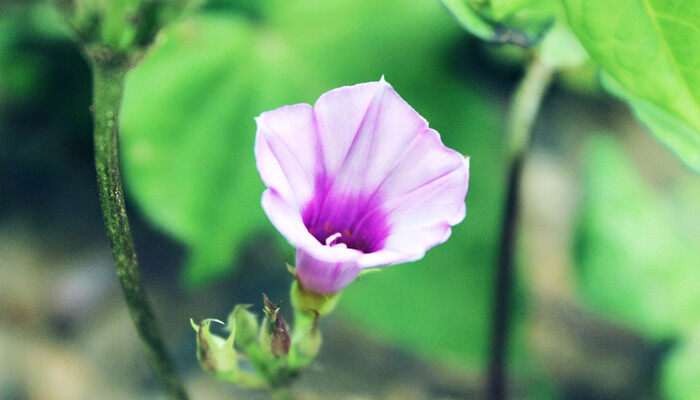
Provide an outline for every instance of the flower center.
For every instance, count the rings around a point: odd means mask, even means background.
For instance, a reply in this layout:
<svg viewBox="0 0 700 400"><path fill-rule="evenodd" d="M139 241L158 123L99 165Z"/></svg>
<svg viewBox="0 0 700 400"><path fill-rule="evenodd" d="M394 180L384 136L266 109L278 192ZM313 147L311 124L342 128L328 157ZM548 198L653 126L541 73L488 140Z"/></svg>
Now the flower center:
<svg viewBox="0 0 700 400"><path fill-rule="evenodd" d="M387 215L381 209L381 204L378 198L369 198L357 195L341 196L332 193L328 194L322 192L313 198L304 208L302 215L302 219L309 233L315 237L318 242L329 247L342 246L360 251L364 253L371 253L382 249L390 230L387 221Z"/></svg>

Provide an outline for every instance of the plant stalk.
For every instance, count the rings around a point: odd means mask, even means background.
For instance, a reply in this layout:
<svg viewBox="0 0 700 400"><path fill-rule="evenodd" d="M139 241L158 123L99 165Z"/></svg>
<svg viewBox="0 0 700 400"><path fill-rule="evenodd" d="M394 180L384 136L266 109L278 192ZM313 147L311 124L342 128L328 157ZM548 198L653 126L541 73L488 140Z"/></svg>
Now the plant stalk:
<svg viewBox="0 0 700 400"><path fill-rule="evenodd" d="M115 266L128 308L137 331L147 351L148 361L154 372L158 383L171 400L186 400L188 397L163 343L157 324L140 276L137 259L126 213L119 163L118 145L119 111L128 67L124 65L104 63L92 59L93 85L94 146L98 189L106 229Z"/></svg>
<svg viewBox="0 0 700 400"><path fill-rule="evenodd" d="M535 58L528 66L514 93L508 115L507 180L507 189L503 215L501 235L494 291L490 360L487 381L487 398L491 400L504 400L507 396L507 358L511 308L514 284L514 260L517 237L519 202L519 193L522 171L531 132L543 98L550 84L553 73L553 69Z"/></svg>

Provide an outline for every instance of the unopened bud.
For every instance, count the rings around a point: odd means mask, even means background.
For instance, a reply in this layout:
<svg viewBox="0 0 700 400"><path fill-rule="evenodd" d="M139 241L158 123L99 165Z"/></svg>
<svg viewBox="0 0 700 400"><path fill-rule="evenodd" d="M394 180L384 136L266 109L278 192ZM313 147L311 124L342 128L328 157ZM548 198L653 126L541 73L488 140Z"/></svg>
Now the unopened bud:
<svg viewBox="0 0 700 400"><path fill-rule="evenodd" d="M263 346L269 349L272 354L278 358L284 357L289 353L291 342L290 335L285 321L279 313L279 307L273 304L266 295L263 295L265 303L265 317L262 324L261 331L260 341Z"/></svg>
<svg viewBox="0 0 700 400"><path fill-rule="evenodd" d="M228 320L230 326L233 326L235 330L235 343L239 348L243 349L256 342L259 329L257 317L247 309L251 305L237 305L229 316Z"/></svg>
<svg viewBox="0 0 700 400"><path fill-rule="evenodd" d="M211 322L223 322L213 319L206 319L198 325L192 320L190 321L193 328L197 333L197 357L203 369L212 373L218 376L228 376L235 375L238 371L237 356L234 347L234 342L235 332L233 329L227 339L222 338L211 333L210 328Z"/></svg>

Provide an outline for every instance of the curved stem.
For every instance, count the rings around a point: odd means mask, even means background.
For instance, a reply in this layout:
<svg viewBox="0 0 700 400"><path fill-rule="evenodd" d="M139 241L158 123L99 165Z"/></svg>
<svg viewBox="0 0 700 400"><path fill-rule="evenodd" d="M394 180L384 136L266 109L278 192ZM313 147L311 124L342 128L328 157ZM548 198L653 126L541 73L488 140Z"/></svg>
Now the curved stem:
<svg viewBox="0 0 700 400"><path fill-rule="evenodd" d="M117 65L104 65L93 60L92 64L93 80L94 146L98 188L104 220L115 265L128 308L139 335L147 350L149 362L161 387L171 400L186 400L187 396L163 343L139 273L137 261L126 212L119 165L118 144L118 118L125 78L128 68Z"/></svg>
<svg viewBox="0 0 700 400"><path fill-rule="evenodd" d="M519 191L522 169L532 127L540 107L544 95L551 81L553 70L535 58L529 65L514 94L508 116L508 144L507 163L508 183L502 223L502 228L494 292L493 317L489 368L487 385L488 393L487 398L493 400L501 400L506 398L506 358L508 347L508 336L510 328L509 317L512 299L514 271L514 258L517 230L519 199Z"/></svg>

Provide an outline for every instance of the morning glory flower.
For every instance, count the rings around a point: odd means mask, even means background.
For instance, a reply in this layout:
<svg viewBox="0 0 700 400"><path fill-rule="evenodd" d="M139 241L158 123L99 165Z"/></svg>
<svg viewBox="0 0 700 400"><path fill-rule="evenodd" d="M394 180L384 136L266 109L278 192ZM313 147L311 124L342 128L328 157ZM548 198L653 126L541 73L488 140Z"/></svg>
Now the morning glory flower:
<svg viewBox="0 0 700 400"><path fill-rule="evenodd" d="M439 135L383 78L379 81L341 87L323 94L314 105L296 104L265 112L256 118L257 126L255 149L257 167L266 188L262 196L263 209L273 224L296 249L296 275L305 289L324 294L336 293L351 283L363 269L390 265L421 259L428 249L447 240L451 233L451 227L464 219L469 170L469 159L443 145Z"/></svg>

